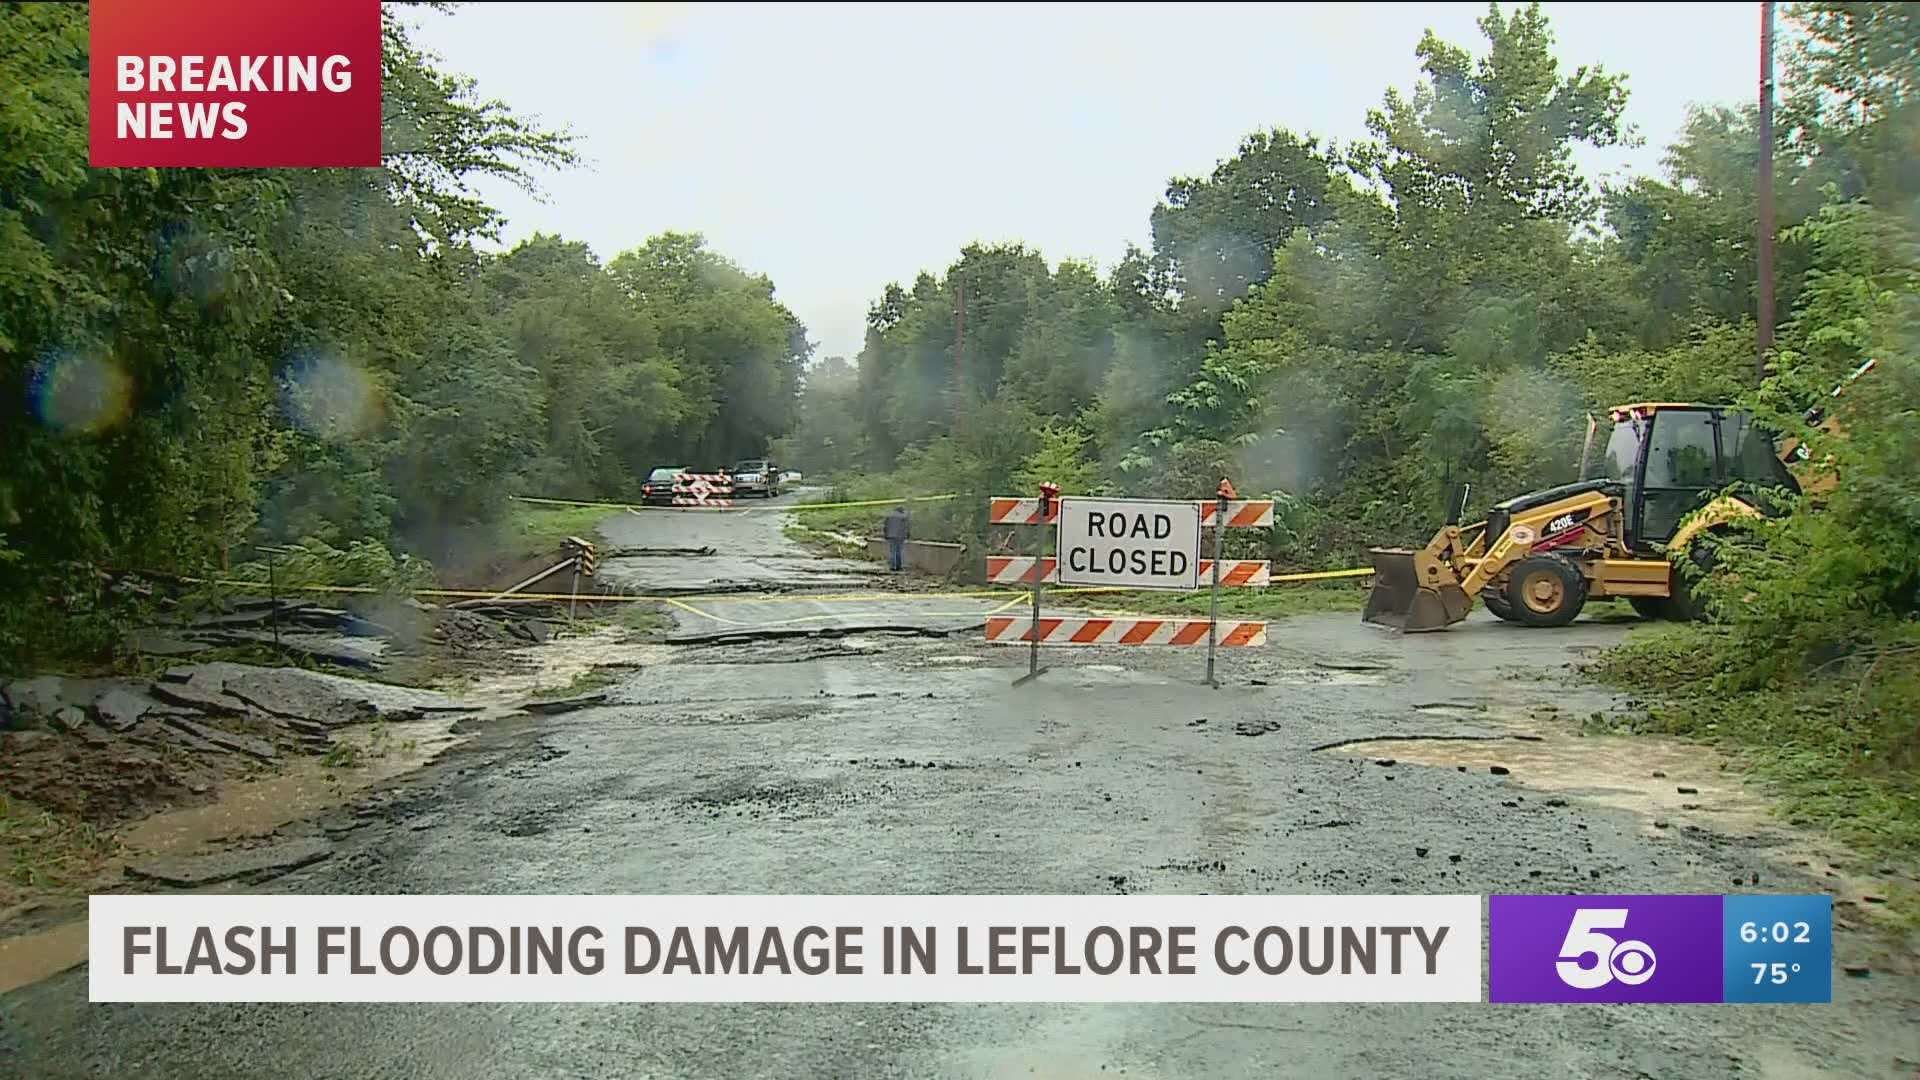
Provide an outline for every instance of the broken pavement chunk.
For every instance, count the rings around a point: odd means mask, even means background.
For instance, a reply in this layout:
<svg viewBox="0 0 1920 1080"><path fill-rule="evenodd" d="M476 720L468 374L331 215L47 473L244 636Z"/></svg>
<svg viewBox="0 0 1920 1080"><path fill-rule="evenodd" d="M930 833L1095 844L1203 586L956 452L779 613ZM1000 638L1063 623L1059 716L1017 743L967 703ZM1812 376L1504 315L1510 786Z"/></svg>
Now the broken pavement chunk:
<svg viewBox="0 0 1920 1080"><path fill-rule="evenodd" d="M149 655L164 656L187 656L214 647L211 643L193 640L155 628L142 628L131 631L128 636L128 642L135 651Z"/></svg>
<svg viewBox="0 0 1920 1080"><path fill-rule="evenodd" d="M331 727L374 720L380 712L370 701L349 699L274 671L242 675L225 681L226 693L277 717Z"/></svg>
<svg viewBox="0 0 1920 1080"><path fill-rule="evenodd" d="M125 870L129 877L183 887L195 887L243 877L252 878L287 872L323 859L331 855L331 846L323 840L305 838L264 847L189 856L162 858L129 865Z"/></svg>
<svg viewBox="0 0 1920 1080"><path fill-rule="evenodd" d="M64 681L58 676L41 676L35 678L15 681L0 685L14 708L22 713L45 719L54 717L67 703L63 698Z"/></svg>
<svg viewBox="0 0 1920 1080"><path fill-rule="evenodd" d="M121 687L115 687L100 695L93 705L94 716L101 725L117 732L125 732L132 729L145 714L157 706L157 702L150 698Z"/></svg>
<svg viewBox="0 0 1920 1080"><path fill-rule="evenodd" d="M531 701L523 704L521 708L528 712L545 715L562 713L603 704L609 699L606 693L598 693L557 700L539 701Z"/></svg>
<svg viewBox="0 0 1920 1080"><path fill-rule="evenodd" d="M263 761L272 761L278 756L272 744L254 737L236 734L194 722L180 716L167 716L163 722L196 738L222 748L245 754Z"/></svg>
<svg viewBox="0 0 1920 1080"><path fill-rule="evenodd" d="M158 682L152 685L152 693L160 700L203 712L218 715L244 715L247 709L245 704L224 694L190 682Z"/></svg>

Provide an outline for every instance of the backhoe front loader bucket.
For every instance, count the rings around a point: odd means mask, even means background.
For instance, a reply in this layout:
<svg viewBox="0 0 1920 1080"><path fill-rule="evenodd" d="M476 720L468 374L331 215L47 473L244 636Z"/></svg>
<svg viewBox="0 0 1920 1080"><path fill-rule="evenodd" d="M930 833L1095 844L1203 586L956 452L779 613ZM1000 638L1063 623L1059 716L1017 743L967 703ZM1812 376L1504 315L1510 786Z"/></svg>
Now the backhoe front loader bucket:
<svg viewBox="0 0 1920 1080"><path fill-rule="evenodd" d="M1470 606L1465 593L1446 566L1425 552L1375 548L1370 551L1374 565L1373 586L1363 613L1364 622L1412 632L1438 630L1464 619ZM1429 566L1435 570L1422 581L1422 566Z"/></svg>

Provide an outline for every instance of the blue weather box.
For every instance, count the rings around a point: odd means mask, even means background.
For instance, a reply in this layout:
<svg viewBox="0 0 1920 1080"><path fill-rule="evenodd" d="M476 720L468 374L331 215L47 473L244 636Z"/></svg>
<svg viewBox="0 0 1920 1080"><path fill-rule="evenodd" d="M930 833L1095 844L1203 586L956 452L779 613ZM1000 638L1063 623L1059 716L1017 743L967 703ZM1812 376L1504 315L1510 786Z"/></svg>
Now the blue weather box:
<svg viewBox="0 0 1920 1080"><path fill-rule="evenodd" d="M1726 895L1723 901L1723 1001L1731 1003L1826 1003L1832 1001L1832 900L1826 895Z"/></svg>

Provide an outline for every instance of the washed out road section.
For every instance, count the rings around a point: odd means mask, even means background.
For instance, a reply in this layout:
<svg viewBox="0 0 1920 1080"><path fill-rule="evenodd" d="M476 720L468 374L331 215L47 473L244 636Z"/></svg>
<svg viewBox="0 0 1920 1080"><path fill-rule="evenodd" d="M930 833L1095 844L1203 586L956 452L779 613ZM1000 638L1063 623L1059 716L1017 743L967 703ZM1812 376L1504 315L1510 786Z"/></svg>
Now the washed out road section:
<svg viewBox="0 0 1920 1080"><path fill-rule="evenodd" d="M653 508L618 512L598 526L613 547L656 550L712 548L713 555L615 556L602 562L600 574L628 592L662 593L715 592L745 589L783 590L796 588L850 590L872 587L888 573L878 563L820 557L785 536L783 530L796 496L789 495L770 500L740 500L731 509Z"/></svg>
<svg viewBox="0 0 1920 1080"><path fill-rule="evenodd" d="M666 606L675 623L668 643L699 644L753 638L828 636L862 631L958 634L982 627L988 613L1009 603L1008 597L964 597L917 594L896 589L897 579L877 563L819 556L788 538L783 530L795 497L791 495L772 500L744 500L727 510L643 510L619 513L599 526L614 548L674 554L615 555L601 563L601 576L621 590L676 598ZM711 555L690 554L708 548Z"/></svg>
<svg viewBox="0 0 1920 1080"><path fill-rule="evenodd" d="M1506 739L1512 719L1548 705L1572 714L1611 707L1611 697L1555 674L1582 649L1617 641L1622 628L1591 623L1548 634L1474 618L1444 635L1401 639L1337 614L1285 621L1270 648L1235 654L1219 691L1199 687L1191 650L1077 650L1036 683L1009 687L1018 656L972 641L901 638L874 654L769 665L721 646L702 665L667 665L608 688L606 704L546 719L521 739L449 759L318 862L272 884L299 893L1154 893L1820 892L1824 886L1761 846L1703 831L1653 830L1632 810L1543 794L1512 775L1385 760L1356 740L1433 737ZM87 1006L84 975L63 975L3 999L38 1076L550 1077L555 1076L1435 1076L1885 1076L1895 1058L1920 1059L1913 976L1876 973L1872 979L1836 978L1834 1007L1505 1008L1482 1005L863 1005Z"/></svg>

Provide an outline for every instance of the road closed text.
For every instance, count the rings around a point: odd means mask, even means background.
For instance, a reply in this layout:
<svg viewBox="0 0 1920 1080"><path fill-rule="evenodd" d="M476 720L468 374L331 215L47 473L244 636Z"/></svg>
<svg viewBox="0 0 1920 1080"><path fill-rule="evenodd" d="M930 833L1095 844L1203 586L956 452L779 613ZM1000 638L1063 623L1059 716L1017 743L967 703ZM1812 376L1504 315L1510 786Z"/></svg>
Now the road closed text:
<svg viewBox="0 0 1920 1080"><path fill-rule="evenodd" d="M1058 559L1059 579L1063 584L1175 589L1198 588L1199 509L1196 503L1089 499L1069 497L1061 500Z"/></svg>
<svg viewBox="0 0 1920 1080"><path fill-rule="evenodd" d="M92 1001L1396 1001L1478 1000L1481 974L1479 908L1474 897L531 897L112 897L91 901L89 993Z"/></svg>
<svg viewBox="0 0 1920 1080"><path fill-rule="evenodd" d="M1087 545L1067 548L1063 553L1064 564L1071 574L1102 573L1173 578L1186 577L1193 561L1187 552L1137 548L1103 548Z"/></svg>

